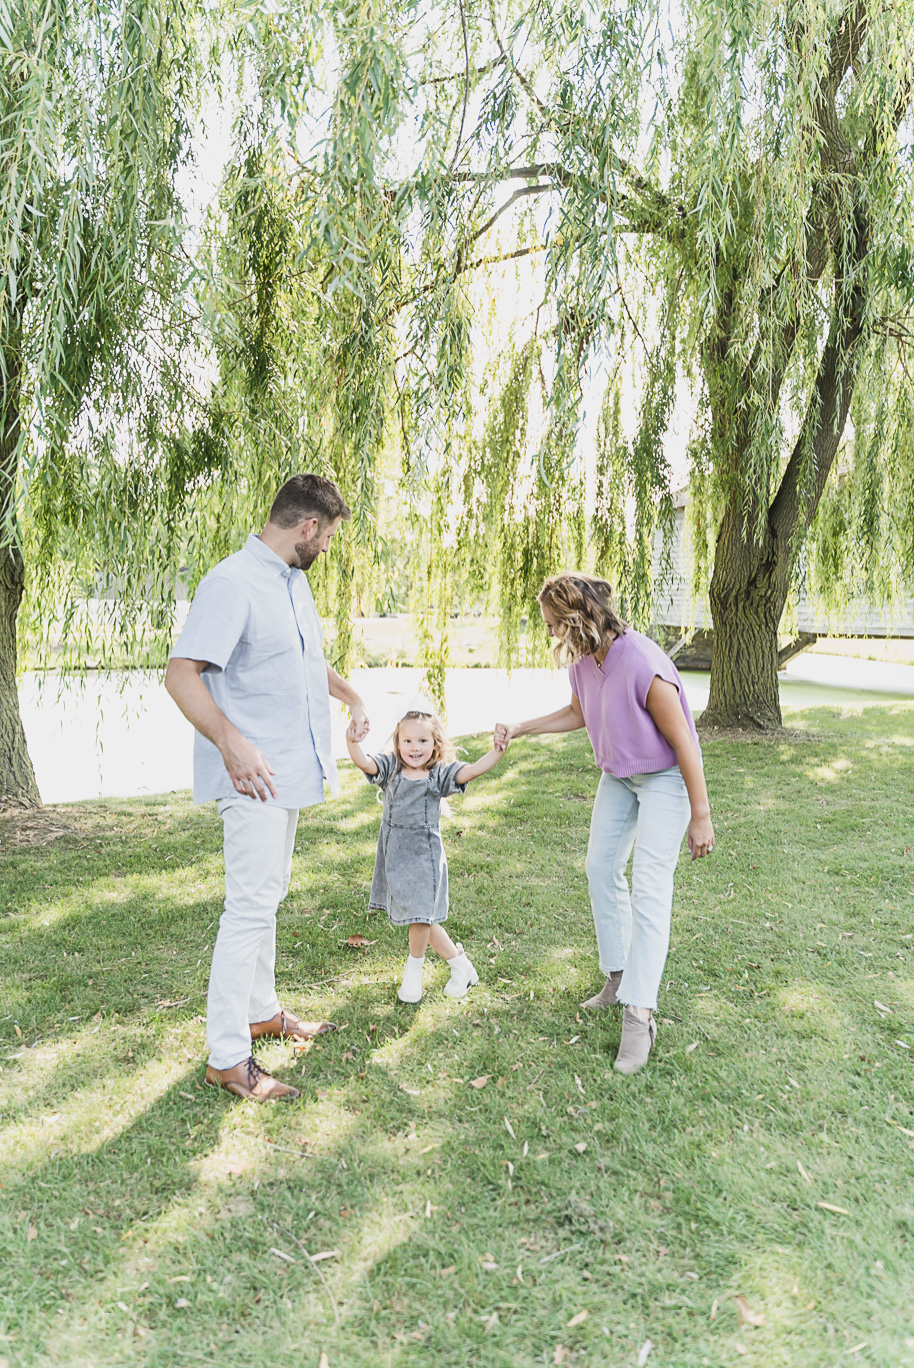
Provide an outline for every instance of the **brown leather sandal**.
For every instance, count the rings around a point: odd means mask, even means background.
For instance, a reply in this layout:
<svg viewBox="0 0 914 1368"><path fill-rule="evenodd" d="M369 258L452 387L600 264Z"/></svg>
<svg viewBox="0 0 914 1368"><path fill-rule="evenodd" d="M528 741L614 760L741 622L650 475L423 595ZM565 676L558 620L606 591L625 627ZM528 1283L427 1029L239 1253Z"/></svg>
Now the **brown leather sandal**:
<svg viewBox="0 0 914 1368"><path fill-rule="evenodd" d="M302 1021L292 1013L282 1009L276 1015L264 1022L251 1023L249 1028L252 1039L268 1038L310 1040L337 1030L336 1024L328 1021Z"/></svg>

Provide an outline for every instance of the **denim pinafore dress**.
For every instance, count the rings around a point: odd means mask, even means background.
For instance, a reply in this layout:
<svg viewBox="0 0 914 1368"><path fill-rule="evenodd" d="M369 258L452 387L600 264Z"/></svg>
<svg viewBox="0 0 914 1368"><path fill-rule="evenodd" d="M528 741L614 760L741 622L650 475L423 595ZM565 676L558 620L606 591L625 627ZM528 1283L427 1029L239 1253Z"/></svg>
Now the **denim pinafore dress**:
<svg viewBox="0 0 914 1368"><path fill-rule="evenodd" d="M440 807L442 799L457 791L465 792L466 784L456 784L455 777L466 761L432 765L424 781L407 779L397 768L395 756L389 752L371 756L378 767L378 774L366 777L383 792L383 812L369 903L371 909L385 910L394 925L402 926L414 923L439 924L446 920L448 913L448 868L440 830Z"/></svg>

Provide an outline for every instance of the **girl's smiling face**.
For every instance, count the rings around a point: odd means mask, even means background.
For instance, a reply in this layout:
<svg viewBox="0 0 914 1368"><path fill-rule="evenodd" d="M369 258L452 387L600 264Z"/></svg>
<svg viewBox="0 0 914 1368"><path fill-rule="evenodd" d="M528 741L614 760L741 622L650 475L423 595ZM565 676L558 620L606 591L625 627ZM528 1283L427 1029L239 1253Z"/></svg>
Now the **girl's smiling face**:
<svg viewBox="0 0 914 1368"><path fill-rule="evenodd" d="M435 745L433 732L429 724L421 719L407 719L401 726L399 737L399 756L404 766L415 770L429 768L434 751Z"/></svg>

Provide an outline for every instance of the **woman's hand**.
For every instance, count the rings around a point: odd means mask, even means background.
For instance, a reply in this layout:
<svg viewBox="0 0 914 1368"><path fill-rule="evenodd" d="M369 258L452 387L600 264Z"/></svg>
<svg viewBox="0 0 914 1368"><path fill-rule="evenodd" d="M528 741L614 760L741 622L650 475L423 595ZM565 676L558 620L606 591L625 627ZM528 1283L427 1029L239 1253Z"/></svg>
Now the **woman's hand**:
<svg viewBox="0 0 914 1368"><path fill-rule="evenodd" d="M515 729L512 724L498 723L494 729L493 738L493 744L495 749L503 753L506 751L511 740L515 734Z"/></svg>
<svg viewBox="0 0 914 1368"><path fill-rule="evenodd" d="M701 858L711 853L714 849L715 839L712 823L709 815L691 818L688 830L688 844L692 860Z"/></svg>

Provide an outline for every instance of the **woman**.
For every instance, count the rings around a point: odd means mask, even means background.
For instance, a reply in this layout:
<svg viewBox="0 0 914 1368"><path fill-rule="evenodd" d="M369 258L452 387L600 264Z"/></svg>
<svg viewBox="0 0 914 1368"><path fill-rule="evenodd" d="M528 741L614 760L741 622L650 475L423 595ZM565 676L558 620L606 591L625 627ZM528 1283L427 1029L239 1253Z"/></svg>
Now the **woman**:
<svg viewBox="0 0 914 1368"><path fill-rule="evenodd" d="M569 705L544 717L495 727L495 745L504 749L514 737L587 728L601 776L593 809L586 869L605 987L583 1005L589 1009L624 1004L622 1038L614 1069L629 1075L645 1065L657 1034L653 1015L668 950L674 874L685 829L693 860L713 851L714 839L698 737L679 674L670 660L654 642L627 626L614 612L611 586L604 580L568 571L547 580L538 597L548 634L556 640L556 663L568 662L572 694ZM634 849L631 892L625 876L627 862Z"/></svg>

